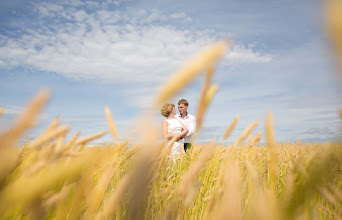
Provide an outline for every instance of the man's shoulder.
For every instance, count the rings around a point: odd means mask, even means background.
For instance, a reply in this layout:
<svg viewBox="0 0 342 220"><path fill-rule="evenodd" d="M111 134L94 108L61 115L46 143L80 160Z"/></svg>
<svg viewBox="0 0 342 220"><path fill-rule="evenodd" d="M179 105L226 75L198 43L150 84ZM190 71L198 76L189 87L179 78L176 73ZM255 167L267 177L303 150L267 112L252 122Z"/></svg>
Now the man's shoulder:
<svg viewBox="0 0 342 220"><path fill-rule="evenodd" d="M188 114L189 118L192 119L196 119L196 117L194 115Z"/></svg>

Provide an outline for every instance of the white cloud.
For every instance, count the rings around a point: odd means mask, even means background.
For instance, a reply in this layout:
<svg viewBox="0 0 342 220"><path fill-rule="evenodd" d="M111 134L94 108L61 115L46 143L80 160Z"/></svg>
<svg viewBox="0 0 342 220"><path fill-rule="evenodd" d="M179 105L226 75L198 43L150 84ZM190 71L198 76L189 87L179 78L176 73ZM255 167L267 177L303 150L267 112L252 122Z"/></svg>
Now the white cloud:
<svg viewBox="0 0 342 220"><path fill-rule="evenodd" d="M0 48L0 63L11 67L18 66L27 66L44 71L53 72L67 77L76 79L97 80L105 82L140 81L156 82L161 80L171 73L189 57L203 47L217 40L223 34L208 30L201 30L179 29L176 24L172 25L172 21L189 17L184 13L177 13L169 15L165 15L156 10L148 12L144 10L126 11L110 11L106 9L92 12L87 12L79 8L46 3L38 5L36 9L41 17L41 28L27 29L25 34L16 39L7 37ZM229 62L269 62L271 58L269 55L262 55L237 43L233 48L232 52L227 55ZM51 23L43 21L50 16L55 20Z"/></svg>
<svg viewBox="0 0 342 220"><path fill-rule="evenodd" d="M21 114L24 110L24 108L22 107L20 107L7 105L0 108L4 108L5 109L4 114L13 115L17 115Z"/></svg>
<svg viewBox="0 0 342 220"><path fill-rule="evenodd" d="M1 124L0 127L1 129L5 129L5 130L11 127L12 123L19 117L22 115L26 108L22 107L9 105L5 105L5 106L0 107L5 109L3 115L4 116L6 116L6 120L7 120L5 124ZM36 120L36 122L43 122L50 121L57 117L56 115L47 114L42 112L40 112L37 117Z"/></svg>
<svg viewBox="0 0 342 220"><path fill-rule="evenodd" d="M232 47L231 51L226 56L227 61L231 63L239 63L237 64L246 63L267 63L271 61L273 57L269 54L261 54L258 52L254 52L252 47L251 46L247 47L241 44L236 44Z"/></svg>
<svg viewBox="0 0 342 220"><path fill-rule="evenodd" d="M175 13L170 15L171 18L175 19L179 19L187 17L185 13L183 12L179 13Z"/></svg>
<svg viewBox="0 0 342 220"><path fill-rule="evenodd" d="M185 14L187 13L181 12L179 13L174 13L170 15L170 18L175 19L183 20L184 21L191 22L192 20L192 18L187 15Z"/></svg>

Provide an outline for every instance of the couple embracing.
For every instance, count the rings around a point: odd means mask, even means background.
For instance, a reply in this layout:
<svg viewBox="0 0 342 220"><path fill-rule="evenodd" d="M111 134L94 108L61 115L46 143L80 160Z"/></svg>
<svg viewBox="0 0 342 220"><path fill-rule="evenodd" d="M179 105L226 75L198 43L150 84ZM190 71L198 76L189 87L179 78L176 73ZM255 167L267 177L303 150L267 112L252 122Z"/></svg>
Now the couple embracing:
<svg viewBox="0 0 342 220"><path fill-rule="evenodd" d="M187 112L189 104L187 100L181 99L178 103L179 114L176 114L175 105L171 104L164 104L161 110L161 114L167 119L162 122L162 130L163 138L169 140L176 136L176 140L173 145L171 151L170 156L176 156L181 154L185 152L191 148L190 138L194 133L196 129L196 120L195 116L191 115Z"/></svg>

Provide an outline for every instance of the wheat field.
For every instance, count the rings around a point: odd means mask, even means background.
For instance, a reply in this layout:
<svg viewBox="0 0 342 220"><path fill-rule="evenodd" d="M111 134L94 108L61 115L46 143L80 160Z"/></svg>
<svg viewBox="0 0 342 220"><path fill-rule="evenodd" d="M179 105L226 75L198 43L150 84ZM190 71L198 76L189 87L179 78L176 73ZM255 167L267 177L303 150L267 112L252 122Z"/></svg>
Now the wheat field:
<svg viewBox="0 0 342 220"><path fill-rule="evenodd" d="M128 141L106 146L89 147L67 143L62 147L58 145L60 137L54 142L39 147L43 148L31 148L29 143L20 148L2 148L1 157L1 190L0 213L1 219L171 219L340 219L342 215L341 169L342 161L341 144L304 144L299 143L287 144L275 143L271 146L258 146L247 143L243 143L237 146L222 146L214 143L207 145L195 145L182 157L174 159L168 157L170 149L161 144L152 147L144 146L130 146ZM70 141L76 143L75 139Z"/></svg>
<svg viewBox="0 0 342 220"><path fill-rule="evenodd" d="M196 144L185 154L177 158L169 157L173 140L165 147L165 141L158 141L159 132L152 123L142 123L145 127L137 144L131 144L130 139L120 143L117 138L121 131L116 129L110 109L104 108L109 128L96 134L80 138L78 132L69 140L65 140L71 126L60 124L58 119L54 120L39 137L33 140L28 140L22 145L20 141L26 131L33 126L38 115L49 98L49 92L43 90L30 103L11 128L0 134L0 219L7 219L342 219L342 146L338 143L315 144L289 143L280 143L275 140L272 113L267 113L264 134L251 135L258 121L249 125L232 145L226 146L214 139L208 144ZM203 119L207 109L217 90L219 85L212 85L211 80L216 62L230 48L226 42L219 42L201 51L165 82L156 96L153 105L156 110L200 74L204 72L206 79L199 96L197 115L197 130L201 129ZM89 142L108 133L113 136L113 143L105 146L88 147ZM227 139L240 119L237 115L222 136L222 140ZM150 120L155 112L142 113L141 121ZM263 137L266 145L259 145ZM0 116L7 110L0 109Z"/></svg>

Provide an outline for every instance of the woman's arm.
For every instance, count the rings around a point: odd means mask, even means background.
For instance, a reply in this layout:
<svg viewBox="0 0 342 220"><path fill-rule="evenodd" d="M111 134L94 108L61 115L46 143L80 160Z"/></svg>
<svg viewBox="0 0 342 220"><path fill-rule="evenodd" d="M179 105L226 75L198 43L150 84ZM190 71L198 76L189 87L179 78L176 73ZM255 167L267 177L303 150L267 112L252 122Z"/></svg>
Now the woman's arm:
<svg viewBox="0 0 342 220"><path fill-rule="evenodd" d="M189 131L189 130L182 122L178 120L181 124L183 129L183 132L182 130L181 135L182 137L186 135Z"/></svg>
<svg viewBox="0 0 342 220"><path fill-rule="evenodd" d="M179 133L168 133L168 125L166 120L165 119L162 123L162 132L163 138L169 139L169 140L173 138L175 136L181 134Z"/></svg>

